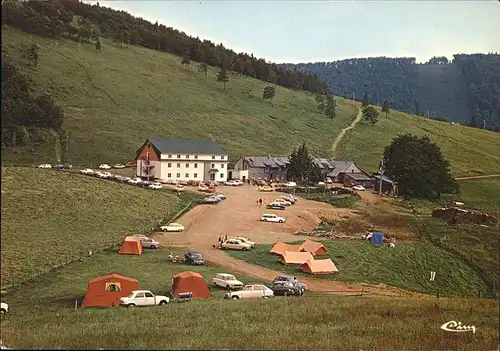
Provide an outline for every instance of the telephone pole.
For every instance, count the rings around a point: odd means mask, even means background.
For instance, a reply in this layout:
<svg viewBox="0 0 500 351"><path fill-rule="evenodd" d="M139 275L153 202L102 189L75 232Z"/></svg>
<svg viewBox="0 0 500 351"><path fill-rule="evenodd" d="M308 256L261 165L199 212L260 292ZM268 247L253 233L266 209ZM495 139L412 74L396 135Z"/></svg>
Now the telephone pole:
<svg viewBox="0 0 500 351"><path fill-rule="evenodd" d="M382 196L382 186L383 180L384 166L384 162L383 157L381 163L380 167L380 171L379 186L379 196Z"/></svg>

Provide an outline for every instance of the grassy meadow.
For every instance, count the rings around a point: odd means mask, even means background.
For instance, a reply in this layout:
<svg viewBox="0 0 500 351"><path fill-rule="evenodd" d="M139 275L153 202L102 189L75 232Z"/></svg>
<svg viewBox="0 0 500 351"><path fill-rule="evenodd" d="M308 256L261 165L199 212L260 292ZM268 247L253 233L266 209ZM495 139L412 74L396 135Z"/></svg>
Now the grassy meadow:
<svg viewBox="0 0 500 351"><path fill-rule="evenodd" d="M304 140L308 143L310 150L323 153L330 148L336 135L355 118L359 109L352 103L341 98L337 99L337 116L333 121L318 111L313 95L278 87L272 104L262 99L263 88L269 84L232 73L225 93L221 84L216 81L217 69L209 68L207 79L194 62L188 67L182 67L180 57L135 46L125 48L101 37L102 48L100 52L96 51L93 44L80 44L70 41L60 41L28 35L11 28L2 28L2 49L22 65L39 87L50 92L65 111L65 126L70 132L69 159L75 165L95 165L104 162L111 163L124 162L134 158L135 152L148 136L194 138L213 138L234 158L244 154L274 154L287 155ZM23 163L54 161L55 153L47 154L47 148L42 148L43 153L29 153L8 149L3 152L4 162ZM35 72L28 69L20 58L20 46L34 40L40 47L39 67Z"/></svg>
<svg viewBox="0 0 500 351"><path fill-rule="evenodd" d="M398 111L393 111L386 117L377 106L380 113L379 120L374 126L363 120L352 130L348 131L338 146L336 152L336 158L353 158L362 169L369 171L377 169L385 147L390 144L392 139L401 133L428 134L432 140L440 146L445 158L450 161L452 173L456 176L460 176L488 174L497 174L500 167L500 133L473 128L409 115Z"/></svg>
<svg viewBox="0 0 500 351"><path fill-rule="evenodd" d="M486 291L487 287L477 272L445 250L428 243L409 243L397 242L396 248L382 247L372 245L366 241L330 239L321 241L330 252L326 255L318 258L331 258L340 272L335 274L322 276L322 278L345 281L372 283L382 283L421 293L434 294L439 290L440 294L447 296L469 296L477 295L479 290ZM253 264L264 266L268 268L286 272L297 275L308 275L300 270L300 266L290 265L285 266L280 261L281 257L270 253L272 246L263 244L248 252L238 251L226 251L232 256ZM429 282L430 271L436 271L436 278L435 282Z"/></svg>
<svg viewBox="0 0 500 351"><path fill-rule="evenodd" d="M14 282L24 280L45 272L53 267L88 255L89 250L95 252L120 242L125 236L147 231L161 219L168 219L178 213L188 202L166 191L154 191L66 172L29 168L20 168L2 167L1 200L2 204L1 239L1 263L2 267L1 282L3 286Z"/></svg>
<svg viewBox="0 0 500 351"><path fill-rule="evenodd" d="M118 255L114 249L95 255L80 263L72 263L34 280L2 297L2 301L9 303L11 312L2 318L2 341L10 348L54 348L77 349L115 348L130 349L373 349L382 350L405 349L419 350L470 349L494 349L498 341L498 305L496 301L480 299L414 298L389 298L373 296L350 297L319 295L290 298L278 297L267 300L227 301L222 298L225 291L211 287L211 298L182 304L172 303L163 307L140 308L74 309L74 299L83 299L89 279L97 275L114 272L137 278L142 288L149 289L158 294L169 293L172 275L185 270L199 271L209 283L219 269L208 267L197 267L169 264L166 259L170 249L145 251L143 256ZM448 333L439 328L444 322L458 319L464 323L471 324L477 328L476 333ZM252 278L236 276L246 283L254 282ZM130 332L137 329L137 325L141 326L140 332Z"/></svg>

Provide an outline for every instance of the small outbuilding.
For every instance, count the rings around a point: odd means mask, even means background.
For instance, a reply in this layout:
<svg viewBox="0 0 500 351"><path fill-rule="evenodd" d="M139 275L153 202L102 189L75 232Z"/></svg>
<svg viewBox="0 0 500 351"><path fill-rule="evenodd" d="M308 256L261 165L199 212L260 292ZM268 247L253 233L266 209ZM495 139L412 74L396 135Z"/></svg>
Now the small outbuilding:
<svg viewBox="0 0 500 351"><path fill-rule="evenodd" d="M373 232L373 233L370 240L371 242L371 244L379 245L383 245L384 243L384 233L380 232Z"/></svg>
<svg viewBox="0 0 500 351"><path fill-rule="evenodd" d="M287 244L281 241L279 241L271 248L270 252L275 254L282 255L286 251L295 252L299 252L303 251L301 245L297 244L298 245Z"/></svg>
<svg viewBox="0 0 500 351"><path fill-rule="evenodd" d="M143 249L141 243L140 238L131 236L129 236L125 238L119 251L119 254L125 254L142 255L143 253Z"/></svg>
<svg viewBox="0 0 500 351"><path fill-rule="evenodd" d="M302 271L303 271L310 274L332 274L338 272L337 268L331 259L329 259L315 260L313 259L308 261L302 265Z"/></svg>
<svg viewBox="0 0 500 351"><path fill-rule="evenodd" d="M172 295L175 297L182 293L192 293L192 298L208 298L210 295L208 287L202 275L196 272L186 271L187 272L182 272L174 276L172 280Z"/></svg>
<svg viewBox="0 0 500 351"><path fill-rule="evenodd" d="M318 256L325 255L329 252L328 251L324 246L322 243L316 242L308 239L304 241L304 242L301 246L301 248L305 251L310 253L313 255Z"/></svg>
<svg viewBox="0 0 500 351"><path fill-rule="evenodd" d="M301 265L305 263L309 260L313 260L313 256L308 252L297 252L285 251L282 256L281 262L286 265Z"/></svg>
<svg viewBox="0 0 500 351"><path fill-rule="evenodd" d="M87 291L82 306L83 308L90 307L109 307L118 306L120 302L120 298L128 296L133 290L139 290L139 281L136 279L114 273L94 278L89 281Z"/></svg>

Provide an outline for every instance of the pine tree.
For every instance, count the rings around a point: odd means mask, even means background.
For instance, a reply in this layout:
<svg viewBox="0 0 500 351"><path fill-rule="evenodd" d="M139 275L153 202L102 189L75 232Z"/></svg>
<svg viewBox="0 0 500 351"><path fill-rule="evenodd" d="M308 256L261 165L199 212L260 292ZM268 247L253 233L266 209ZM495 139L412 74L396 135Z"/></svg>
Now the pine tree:
<svg viewBox="0 0 500 351"><path fill-rule="evenodd" d="M189 50L185 50L183 55L182 58L181 64L183 65L187 65L188 67L188 69L191 62L190 58L190 54Z"/></svg>
<svg viewBox="0 0 500 351"><path fill-rule="evenodd" d="M383 104L383 106L381 110L383 112L385 112L386 116L387 117L390 112L390 105L388 101L389 100L385 100Z"/></svg>
<svg viewBox="0 0 500 351"><path fill-rule="evenodd" d="M326 103L325 114L333 119L336 115L336 102L333 96L331 95L327 95L326 99Z"/></svg>
<svg viewBox="0 0 500 351"><path fill-rule="evenodd" d="M207 64L202 62L202 63L199 64L199 71L204 73L205 79L206 80L208 72L208 68Z"/></svg>
<svg viewBox="0 0 500 351"><path fill-rule="evenodd" d="M318 105L317 105L319 110L323 112L325 108L325 96L320 93L318 93L317 95L316 93L315 99Z"/></svg>
<svg viewBox="0 0 500 351"><path fill-rule="evenodd" d="M369 106L370 103L368 94L369 93L365 92L362 102L362 107L366 107Z"/></svg>
<svg viewBox="0 0 500 351"><path fill-rule="evenodd" d="M263 98L265 99L269 99L271 103L275 96L275 87L271 86L266 86L263 91Z"/></svg>
<svg viewBox="0 0 500 351"><path fill-rule="evenodd" d="M229 82L229 75L227 70L223 67L224 68L221 68L217 75L217 82L222 82L224 87L224 91L226 91L226 83Z"/></svg>
<svg viewBox="0 0 500 351"><path fill-rule="evenodd" d="M378 120L378 111L372 106L368 106L363 109L363 115L365 119L366 120L372 123L373 126Z"/></svg>

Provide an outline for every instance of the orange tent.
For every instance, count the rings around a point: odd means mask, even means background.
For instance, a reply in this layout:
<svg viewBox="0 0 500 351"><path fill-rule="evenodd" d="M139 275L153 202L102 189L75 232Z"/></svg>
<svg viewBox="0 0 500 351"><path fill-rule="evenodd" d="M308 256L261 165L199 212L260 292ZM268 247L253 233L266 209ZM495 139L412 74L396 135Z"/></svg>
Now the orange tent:
<svg viewBox="0 0 500 351"><path fill-rule="evenodd" d="M312 259L302 265L302 270L307 273L314 274L332 274L339 271L335 265L331 259L316 260Z"/></svg>
<svg viewBox="0 0 500 351"><path fill-rule="evenodd" d="M90 307L111 307L119 305L120 298L128 296L133 290L139 290L139 283L137 279L131 278L117 274L109 274L107 275L101 276L91 279L88 284L88 288L82 305L83 308Z"/></svg>
<svg viewBox="0 0 500 351"><path fill-rule="evenodd" d="M311 253L307 252L297 252L285 251L282 256L282 258L281 262L286 265L293 264L299 264L301 265L308 261L313 259Z"/></svg>
<svg viewBox="0 0 500 351"><path fill-rule="evenodd" d="M210 295L208 287L202 275L196 272L187 271L178 274L173 277L172 284L172 295L177 296L181 293L191 292L193 298L208 298Z"/></svg>
<svg viewBox="0 0 500 351"><path fill-rule="evenodd" d="M301 248L305 251L309 252L313 255L324 255L328 253L328 250L321 243L313 241L312 241L308 239L301 245Z"/></svg>
<svg viewBox="0 0 500 351"><path fill-rule="evenodd" d="M281 255L286 251L294 252L298 252L302 251L302 249L300 245L293 245L287 244L281 241L278 241L273 247L270 252L273 253Z"/></svg>
<svg viewBox="0 0 500 351"><path fill-rule="evenodd" d="M119 251L119 254L128 254L141 255L143 254L143 250L140 239L141 238L129 236L125 238Z"/></svg>

